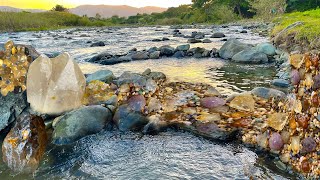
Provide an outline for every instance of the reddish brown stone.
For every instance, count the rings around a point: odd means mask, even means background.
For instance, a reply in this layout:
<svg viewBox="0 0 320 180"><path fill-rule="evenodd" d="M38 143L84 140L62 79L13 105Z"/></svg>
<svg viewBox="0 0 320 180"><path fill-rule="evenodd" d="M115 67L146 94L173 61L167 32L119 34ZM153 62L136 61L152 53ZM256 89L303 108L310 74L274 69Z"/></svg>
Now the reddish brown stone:
<svg viewBox="0 0 320 180"><path fill-rule="evenodd" d="M40 117L31 115L26 112L18 117L15 125L8 134L4 140L2 147L3 159L4 163L15 172L19 172L30 173L36 170L43 155L47 144L47 136L43 119Z"/></svg>

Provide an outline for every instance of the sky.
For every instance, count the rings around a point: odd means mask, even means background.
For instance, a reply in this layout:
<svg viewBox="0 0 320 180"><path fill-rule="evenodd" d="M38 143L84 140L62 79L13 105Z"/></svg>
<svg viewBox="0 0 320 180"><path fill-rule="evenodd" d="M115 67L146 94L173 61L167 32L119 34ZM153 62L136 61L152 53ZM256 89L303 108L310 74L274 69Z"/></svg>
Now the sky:
<svg viewBox="0 0 320 180"><path fill-rule="evenodd" d="M56 4L60 4L65 6L69 8L74 7L79 5L88 4L97 5L101 4L112 5L127 5L137 7L151 6L168 7L176 7L182 4L191 4L191 0L0 0L0 6L10 6L18 8L29 9L52 9Z"/></svg>

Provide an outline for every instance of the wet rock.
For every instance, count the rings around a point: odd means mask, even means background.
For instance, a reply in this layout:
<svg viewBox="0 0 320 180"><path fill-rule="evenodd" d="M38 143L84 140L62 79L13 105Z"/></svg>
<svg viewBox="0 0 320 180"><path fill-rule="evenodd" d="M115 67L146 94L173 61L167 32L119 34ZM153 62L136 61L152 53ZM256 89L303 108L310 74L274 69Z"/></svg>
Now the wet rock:
<svg viewBox="0 0 320 180"><path fill-rule="evenodd" d="M161 101L156 98L152 98L154 97L150 98L148 104L147 109L148 107L148 112L157 112L161 110L162 106Z"/></svg>
<svg viewBox="0 0 320 180"><path fill-rule="evenodd" d="M190 48L190 44L185 44L187 45L180 45L176 47L176 51L188 51Z"/></svg>
<svg viewBox="0 0 320 180"><path fill-rule="evenodd" d="M210 51L209 50L205 50L202 54L201 56L204 57L210 57Z"/></svg>
<svg viewBox="0 0 320 180"><path fill-rule="evenodd" d="M64 115L59 117L54 120L54 128L52 140L53 143L59 145L70 144L86 136L97 133L103 130L112 120L112 112L108 109L101 106L88 106L69 112Z"/></svg>
<svg viewBox="0 0 320 180"><path fill-rule="evenodd" d="M3 162L12 170L16 172L31 173L35 171L38 167L41 159L45 151L47 143L47 136L44 122L41 117L31 115L27 113L23 113L18 117L15 126L11 130L4 140L2 146Z"/></svg>
<svg viewBox="0 0 320 180"><path fill-rule="evenodd" d="M116 80L118 86L120 86L124 84L127 84L132 83L138 86L142 87L146 85L147 78L146 77L141 75L137 73L124 72L118 79L117 82Z"/></svg>
<svg viewBox="0 0 320 180"><path fill-rule="evenodd" d="M147 118L149 119L149 123L146 125L144 127L142 132L145 134L155 135L159 133L160 132L164 131L169 125L166 121L162 121L158 115L154 115Z"/></svg>
<svg viewBox="0 0 320 180"><path fill-rule="evenodd" d="M205 39L201 42L206 43L210 43L213 42L209 39Z"/></svg>
<svg viewBox="0 0 320 180"><path fill-rule="evenodd" d="M232 61L239 63L254 64L268 63L268 59L267 55L258 51L254 48L250 48L252 49L246 49L236 54L232 57Z"/></svg>
<svg viewBox="0 0 320 180"><path fill-rule="evenodd" d="M223 141L236 139L235 138L237 131L234 129L233 129L229 131L219 128L214 122L208 122L204 123L200 122L197 122L193 125L186 125L180 128L189 131L197 135L203 136L203 137L215 140L219 140Z"/></svg>
<svg viewBox="0 0 320 180"><path fill-rule="evenodd" d="M144 60L149 59L149 55L148 52L142 52L144 51L135 53L131 56L132 60Z"/></svg>
<svg viewBox="0 0 320 180"><path fill-rule="evenodd" d="M241 30L240 33L249 33L245 30Z"/></svg>
<svg viewBox="0 0 320 180"><path fill-rule="evenodd" d="M153 39L150 41L155 42L159 42L163 40L159 39Z"/></svg>
<svg viewBox="0 0 320 180"><path fill-rule="evenodd" d="M268 43L261 43L257 45L256 48L257 51L265 54L269 56L272 56L276 54L276 49L272 44Z"/></svg>
<svg viewBox="0 0 320 180"><path fill-rule="evenodd" d="M164 46L162 46L159 48L160 52L160 53L163 57L163 55L168 56L172 56L174 53L174 48L170 46L166 45Z"/></svg>
<svg viewBox="0 0 320 180"><path fill-rule="evenodd" d="M159 50L157 47L153 47L151 48L147 51L147 52L151 54L152 53L156 51L160 51Z"/></svg>
<svg viewBox="0 0 320 180"><path fill-rule="evenodd" d="M219 56L224 59L230 59L236 54L246 49L249 49L250 47L249 45L242 43L236 39L230 39L220 48L219 52Z"/></svg>
<svg viewBox="0 0 320 180"><path fill-rule="evenodd" d="M122 63L131 61L133 59L129 56L124 56L117 58L119 57L113 56L115 57L107 58L102 58L99 62L99 64L106 65L112 65Z"/></svg>
<svg viewBox="0 0 320 180"><path fill-rule="evenodd" d="M139 131L149 122L148 118L141 114L141 112L137 112L133 110L127 105L121 105L117 110L113 118L114 123L115 123L120 131Z"/></svg>
<svg viewBox="0 0 320 180"><path fill-rule="evenodd" d="M93 57L89 60L88 61L88 62L97 63L102 59L104 58L107 59L111 58L113 55L107 52L102 52L104 53L101 53Z"/></svg>
<svg viewBox="0 0 320 180"><path fill-rule="evenodd" d="M102 70L98 71L90 75L86 78L86 83L88 83L92 81L97 80L107 83L111 83L115 77L112 72L113 71L107 70Z"/></svg>
<svg viewBox="0 0 320 180"><path fill-rule="evenodd" d="M159 59L160 57L160 51L155 51L151 53L150 52L149 57L151 59Z"/></svg>
<svg viewBox="0 0 320 180"><path fill-rule="evenodd" d="M175 54L171 57L177 58L181 58L185 57L185 53L182 51L179 51L175 52Z"/></svg>
<svg viewBox="0 0 320 180"><path fill-rule="evenodd" d="M169 41L170 39L166 37L164 37L163 36L162 41Z"/></svg>
<svg viewBox="0 0 320 180"><path fill-rule="evenodd" d="M3 129L16 119L24 109L28 106L26 92L22 92L24 93L13 94L15 93L8 93L7 96L2 96L0 93L0 131Z"/></svg>
<svg viewBox="0 0 320 180"><path fill-rule="evenodd" d="M281 136L279 133L273 133L269 139L269 146L271 150L273 150L278 151L282 149L284 144Z"/></svg>
<svg viewBox="0 0 320 180"><path fill-rule="evenodd" d="M226 37L224 33L218 32L214 33L211 37L212 38L221 38Z"/></svg>
<svg viewBox="0 0 320 180"><path fill-rule="evenodd" d="M166 79L166 75L164 73L160 72L151 72L151 73L147 75L147 77L152 79L156 81L162 80L165 81Z"/></svg>
<svg viewBox="0 0 320 180"><path fill-rule="evenodd" d="M242 94L237 96L230 102L229 106L235 109L242 111L249 111L253 112L255 108L255 101L252 96L253 95L247 94Z"/></svg>
<svg viewBox="0 0 320 180"><path fill-rule="evenodd" d="M288 81L284 79L275 79L272 81L272 85L279 87L281 87L285 88L289 87L290 84L289 81Z"/></svg>
<svg viewBox="0 0 320 180"><path fill-rule="evenodd" d="M286 94L283 92L275 89L262 87L258 87L256 88L255 88L250 92L254 95L258 97L264 98L265 99L269 99L274 97L277 98L281 98L281 99L286 97Z"/></svg>
<svg viewBox="0 0 320 180"><path fill-rule="evenodd" d="M310 137L306 137L308 138L303 139L301 143L302 145L301 153L309 153L315 151L317 146L317 142L313 139L315 138Z"/></svg>
<svg viewBox="0 0 320 180"><path fill-rule="evenodd" d="M30 65L27 77L27 98L30 105L32 109L40 113L48 114L53 115L57 115L77 108L82 105L82 100L85 90L86 80L80 68L67 53L64 53L55 58L51 59L45 56L41 56L38 58Z"/></svg>
<svg viewBox="0 0 320 180"><path fill-rule="evenodd" d="M210 108L214 108L225 105L226 103L226 101L224 99L216 97L208 97L201 99L200 103L202 107L212 109Z"/></svg>
<svg viewBox="0 0 320 180"><path fill-rule="evenodd" d="M91 44L90 48L91 47L100 47L105 46L105 43L101 41Z"/></svg>
<svg viewBox="0 0 320 180"><path fill-rule="evenodd" d="M136 96L132 96L128 101L128 104L129 108L133 110L133 111L142 112L144 109L146 105L146 101L144 97L145 96L139 95L134 95Z"/></svg>
<svg viewBox="0 0 320 180"><path fill-rule="evenodd" d="M202 41L198 39L192 38L190 38L190 40L189 38L187 42L190 43L201 43Z"/></svg>
<svg viewBox="0 0 320 180"><path fill-rule="evenodd" d="M158 88L158 84L152 79L148 79L146 83L145 90L151 92L152 94L155 93L155 92ZM151 73L150 71L149 75Z"/></svg>

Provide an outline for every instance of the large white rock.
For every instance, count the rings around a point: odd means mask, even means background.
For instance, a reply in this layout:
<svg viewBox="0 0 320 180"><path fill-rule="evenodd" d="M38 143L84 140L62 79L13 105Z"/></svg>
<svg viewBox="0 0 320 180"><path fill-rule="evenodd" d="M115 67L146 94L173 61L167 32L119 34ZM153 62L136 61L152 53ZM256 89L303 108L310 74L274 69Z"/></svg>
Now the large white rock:
<svg viewBox="0 0 320 180"><path fill-rule="evenodd" d="M44 55L42 55L35 60L30 66L27 76L27 99L31 106L34 110L40 113L53 115L57 115L77 108L82 105L82 100L85 90L86 81L84 76L82 72L76 62L72 59L68 53L64 53L54 58L51 59Z"/></svg>

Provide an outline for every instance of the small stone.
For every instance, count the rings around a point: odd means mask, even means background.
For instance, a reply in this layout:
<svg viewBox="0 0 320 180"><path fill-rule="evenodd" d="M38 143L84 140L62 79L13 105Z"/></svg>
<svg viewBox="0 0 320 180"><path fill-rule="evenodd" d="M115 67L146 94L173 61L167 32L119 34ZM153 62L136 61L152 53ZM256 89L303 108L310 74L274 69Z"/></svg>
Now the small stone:
<svg viewBox="0 0 320 180"><path fill-rule="evenodd" d="M269 141L269 146L271 150L273 150L278 151L282 149L283 145L283 141L281 135L278 133L273 133L270 138Z"/></svg>
<svg viewBox="0 0 320 180"><path fill-rule="evenodd" d="M299 69L303 63L303 55L301 54L292 54L294 55L290 55L289 59L290 63L294 68Z"/></svg>
<svg viewBox="0 0 320 180"><path fill-rule="evenodd" d="M263 148L266 149L268 144L268 136L267 132L265 132L262 134L257 135L256 140L258 145Z"/></svg>
<svg viewBox="0 0 320 180"><path fill-rule="evenodd" d="M129 84L124 84L120 86L119 91L121 93L125 93L130 92L130 88Z"/></svg>
<svg viewBox="0 0 320 180"><path fill-rule="evenodd" d="M235 109L242 111L248 111L253 112L255 108L255 101L252 96L253 95L247 94L242 94L237 96L231 101L229 106Z"/></svg>
<svg viewBox="0 0 320 180"><path fill-rule="evenodd" d="M291 149L293 153L293 155L295 155L299 153L300 149L300 137L298 136L295 136L291 137Z"/></svg>
<svg viewBox="0 0 320 180"><path fill-rule="evenodd" d="M201 99L201 101L200 102L202 107L207 108L214 108L225 105L226 103L226 101L224 99L216 97L208 97Z"/></svg>
<svg viewBox="0 0 320 180"><path fill-rule="evenodd" d="M154 112L152 111L156 112L160 111L162 107L160 100L157 99L152 97L152 98L149 99L148 107L148 111L150 112Z"/></svg>
<svg viewBox="0 0 320 180"><path fill-rule="evenodd" d="M196 108L190 107L185 107L187 108L183 108L183 112L190 115L196 114L197 112Z"/></svg>
<svg viewBox="0 0 320 180"><path fill-rule="evenodd" d="M267 124L274 129L280 131L283 129L287 122L287 114L285 113L273 113L275 114L271 114L267 121Z"/></svg>
<svg viewBox="0 0 320 180"><path fill-rule="evenodd" d="M289 142L290 138L290 132L286 131L282 131L281 134L282 139L285 144L287 144Z"/></svg>
<svg viewBox="0 0 320 180"><path fill-rule="evenodd" d="M216 88L211 87L203 94L206 96L221 96L221 95L218 91L217 89L216 91Z"/></svg>
<svg viewBox="0 0 320 180"><path fill-rule="evenodd" d="M204 122L210 122L221 121L221 117L220 114L216 113L211 113L213 114L202 114L199 116L198 116L197 120Z"/></svg>
<svg viewBox="0 0 320 180"><path fill-rule="evenodd" d="M310 164L307 159L306 159L302 161L301 164L301 170L306 173L310 172L311 169Z"/></svg>
<svg viewBox="0 0 320 180"><path fill-rule="evenodd" d="M135 95L137 96L132 96L128 101L128 105L133 111L142 112L144 109L146 105L146 101L144 97L145 96L139 95Z"/></svg>
<svg viewBox="0 0 320 180"><path fill-rule="evenodd" d="M299 85L301 78L300 80L300 75L298 70L292 70L291 75L291 83L294 85Z"/></svg>
<svg viewBox="0 0 320 180"><path fill-rule="evenodd" d="M302 145L301 153L308 153L312 152L316 150L317 144L315 140L311 137L306 137L308 138L303 139L301 143Z"/></svg>
<svg viewBox="0 0 320 180"><path fill-rule="evenodd" d="M280 160L285 163L288 163L290 160L290 154L289 153L285 153L281 155L280 156Z"/></svg>

